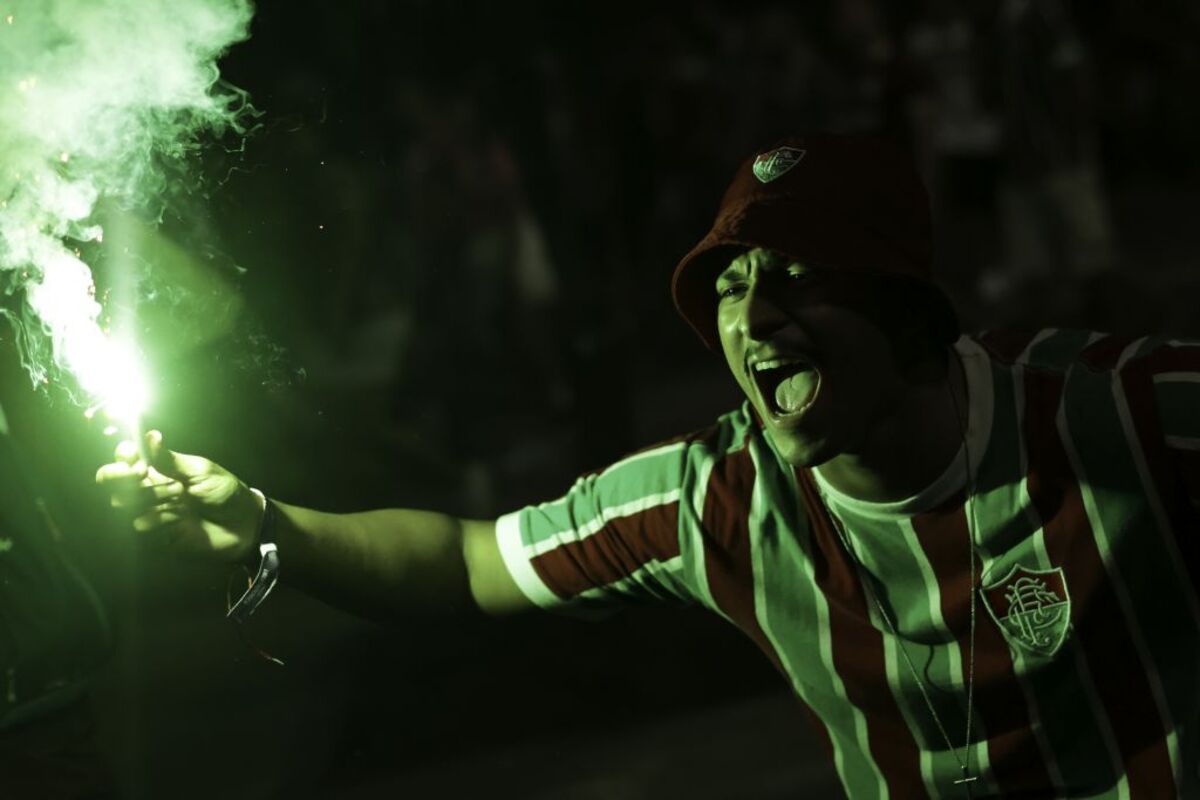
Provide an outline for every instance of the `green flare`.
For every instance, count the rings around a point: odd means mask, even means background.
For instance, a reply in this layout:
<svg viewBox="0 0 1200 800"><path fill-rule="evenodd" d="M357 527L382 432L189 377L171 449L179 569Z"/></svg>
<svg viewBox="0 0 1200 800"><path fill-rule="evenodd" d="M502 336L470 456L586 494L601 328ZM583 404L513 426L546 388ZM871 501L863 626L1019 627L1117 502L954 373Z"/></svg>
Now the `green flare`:
<svg viewBox="0 0 1200 800"><path fill-rule="evenodd" d="M247 38L252 9L249 0L0 0L0 281L7 291L22 296L27 306L9 319L35 324L37 330L17 331L34 384L58 377L65 368L90 402L124 407L123 414L135 414L146 393L128 342L118 343L101 330L92 274L75 249L78 243L103 239L96 204L103 200L124 208L162 208L169 180L177 180L203 137L241 129L251 111L243 92L220 82L217 60L232 45ZM33 342L40 337L49 340L51 362Z"/></svg>

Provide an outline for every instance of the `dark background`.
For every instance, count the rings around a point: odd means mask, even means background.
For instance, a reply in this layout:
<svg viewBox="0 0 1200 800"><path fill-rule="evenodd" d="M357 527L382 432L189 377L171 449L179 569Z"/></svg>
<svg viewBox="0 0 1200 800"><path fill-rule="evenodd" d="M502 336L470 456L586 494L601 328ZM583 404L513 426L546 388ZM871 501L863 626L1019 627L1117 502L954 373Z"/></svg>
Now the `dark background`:
<svg viewBox="0 0 1200 800"><path fill-rule="evenodd" d="M998 326L1071 326L1198 337L1196 240L1200 10L1189 2L982 2L650 3L312 2L260 0L251 38L221 62L225 79L247 90L261 115L250 138L209 149L198 168L204 179L161 229L212 280L203 299L184 294L166 316L197 307L235 309L189 349L156 352L154 423L174 448L209 455L276 498L331 510L416 505L484 519L564 492L576 475L656 440L705 425L739 400L731 380L673 313L667 284L674 264L704 233L725 183L740 160L793 130L885 131L911 147L935 201L937 272L970 332ZM269 664L222 619L227 573L135 549L90 483L112 445L60 397L33 396L10 369L4 406L52 490L72 551L108 607L117 643L91 693L100 749L125 797L498 796L605 798L822 796L834 789L782 681L738 633L695 612L641 608L593 625L539 614L493 622L461 607L414 609L407 618L369 623L282 588L254 619L248 637L288 665Z"/></svg>

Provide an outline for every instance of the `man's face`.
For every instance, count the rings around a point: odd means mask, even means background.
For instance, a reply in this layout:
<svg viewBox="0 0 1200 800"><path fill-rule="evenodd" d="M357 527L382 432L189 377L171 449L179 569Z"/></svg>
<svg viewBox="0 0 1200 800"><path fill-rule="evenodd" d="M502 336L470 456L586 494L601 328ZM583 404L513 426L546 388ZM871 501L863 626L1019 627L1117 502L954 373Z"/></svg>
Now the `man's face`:
<svg viewBox="0 0 1200 800"><path fill-rule="evenodd" d="M719 337L730 369L784 458L793 466L817 466L842 453L858 452L874 422L885 414L905 387L884 332L869 320L861 276L803 265L757 247L735 258L716 280Z"/></svg>

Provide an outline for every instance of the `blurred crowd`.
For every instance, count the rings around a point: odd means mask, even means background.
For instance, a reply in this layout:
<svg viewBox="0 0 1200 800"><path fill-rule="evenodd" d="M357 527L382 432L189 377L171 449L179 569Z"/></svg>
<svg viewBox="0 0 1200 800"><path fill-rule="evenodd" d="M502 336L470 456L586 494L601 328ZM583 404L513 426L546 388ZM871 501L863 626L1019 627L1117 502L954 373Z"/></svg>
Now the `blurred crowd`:
<svg viewBox="0 0 1200 800"><path fill-rule="evenodd" d="M1144 239L1159 241L1197 163L1189 145L1200 131L1196 113L1175 89L1200 76L1190 43L1200 17L1192 5L1010 0L887 4L873 0L743 4L711 1L668 6L519 4L501 7L373 2L303 20L322 40L272 36L297 24L287 8L261 5L257 47L281 48L267 73L258 61L237 67L266 111L293 109L298 125L268 130L269 164L290 165L292 193L297 169L311 167L300 198L279 205L297 233L294 250L313 279L300 294L304 323L292 339L314 378L359 393L371 383L401 445L412 427L437 468L463 479L467 512L492 513L510 497L496 494L497 477L520 477L553 452L555 471L587 469L679 424L669 412L646 408L655 385L684 382L710 362L673 317L666 285L671 267L702 233L735 164L788 132L817 129L884 132L911 147L935 201L938 273L971 329L1010 324L1105 327L1163 324L1163 315L1145 313L1158 283L1185 280L1187 247L1144 249Z"/></svg>

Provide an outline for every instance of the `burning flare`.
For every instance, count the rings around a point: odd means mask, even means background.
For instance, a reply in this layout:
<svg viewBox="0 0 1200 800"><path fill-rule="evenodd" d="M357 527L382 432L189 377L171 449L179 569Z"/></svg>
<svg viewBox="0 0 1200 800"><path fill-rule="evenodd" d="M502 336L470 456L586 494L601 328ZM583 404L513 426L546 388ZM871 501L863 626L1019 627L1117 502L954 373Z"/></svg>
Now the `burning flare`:
<svg viewBox="0 0 1200 800"><path fill-rule="evenodd" d="M0 287L22 305L1 310L15 326L22 359L36 386L70 375L93 409L102 407L133 430L148 399L147 386L133 342L104 332L92 272L77 249L81 242L101 242L103 233L95 212L100 201L160 218L172 189L176 190L201 133L242 132L242 121L251 110L242 91L220 83L216 60L233 44L246 38L252 7L245 0L0 0Z"/></svg>

